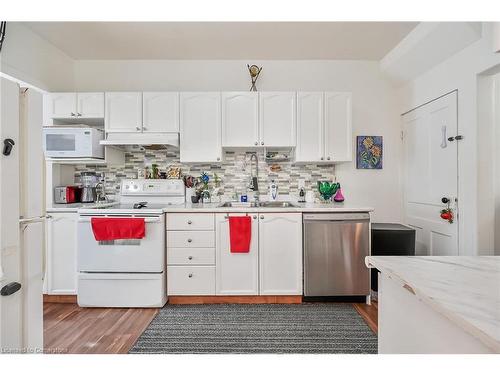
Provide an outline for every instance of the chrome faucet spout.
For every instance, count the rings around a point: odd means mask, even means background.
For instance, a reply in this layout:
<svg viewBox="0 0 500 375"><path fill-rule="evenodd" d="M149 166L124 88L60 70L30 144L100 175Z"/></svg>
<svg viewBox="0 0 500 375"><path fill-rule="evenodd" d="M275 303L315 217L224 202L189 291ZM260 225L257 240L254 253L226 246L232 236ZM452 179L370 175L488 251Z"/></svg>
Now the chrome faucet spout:
<svg viewBox="0 0 500 375"><path fill-rule="evenodd" d="M249 189L253 191L258 191L258 158L256 153L252 153L250 157L250 170L251 176L249 185ZM255 176L253 173L253 164L252 166L254 159L255 161Z"/></svg>

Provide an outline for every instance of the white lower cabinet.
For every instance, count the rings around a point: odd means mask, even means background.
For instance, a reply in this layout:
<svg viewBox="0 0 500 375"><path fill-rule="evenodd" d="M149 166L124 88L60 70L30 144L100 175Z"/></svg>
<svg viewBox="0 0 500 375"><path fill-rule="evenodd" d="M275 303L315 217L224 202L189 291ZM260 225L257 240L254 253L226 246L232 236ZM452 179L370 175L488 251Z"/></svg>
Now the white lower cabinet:
<svg viewBox="0 0 500 375"><path fill-rule="evenodd" d="M259 216L259 289L261 295L302 295L302 213L261 213Z"/></svg>
<svg viewBox="0 0 500 375"><path fill-rule="evenodd" d="M167 285L168 295L215 295L215 266L167 266Z"/></svg>
<svg viewBox="0 0 500 375"><path fill-rule="evenodd" d="M78 213L50 213L47 223L47 293L55 295L76 294L77 292L76 247L76 233Z"/></svg>
<svg viewBox="0 0 500 375"><path fill-rule="evenodd" d="M258 225L258 218L257 214L250 214L251 218L251 239L250 248L248 253L231 253L230 248L229 215L225 214L216 214L216 295L259 295L258 266L259 256ZM246 215L243 213L229 214L235 216Z"/></svg>

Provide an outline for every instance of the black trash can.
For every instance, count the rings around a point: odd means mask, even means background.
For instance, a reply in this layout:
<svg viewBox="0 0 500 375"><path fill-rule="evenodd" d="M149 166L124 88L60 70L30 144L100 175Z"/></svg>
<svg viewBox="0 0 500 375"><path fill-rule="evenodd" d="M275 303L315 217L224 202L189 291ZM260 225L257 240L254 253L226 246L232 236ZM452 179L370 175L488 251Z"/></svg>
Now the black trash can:
<svg viewBox="0 0 500 375"><path fill-rule="evenodd" d="M371 230L371 255L378 256L415 256L415 230L412 228L402 224L390 223L372 223ZM377 275L378 271L375 269L371 269L371 289L374 291L378 291L378 279Z"/></svg>

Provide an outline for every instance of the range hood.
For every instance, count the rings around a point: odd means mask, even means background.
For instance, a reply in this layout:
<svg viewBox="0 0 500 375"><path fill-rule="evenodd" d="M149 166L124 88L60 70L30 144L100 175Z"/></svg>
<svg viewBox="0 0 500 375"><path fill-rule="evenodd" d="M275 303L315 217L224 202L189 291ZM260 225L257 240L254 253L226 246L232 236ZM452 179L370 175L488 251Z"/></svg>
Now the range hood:
<svg viewBox="0 0 500 375"><path fill-rule="evenodd" d="M108 133L105 140L100 141L100 145L129 146L137 146L136 148L152 149L155 150L171 148L179 148L179 133Z"/></svg>

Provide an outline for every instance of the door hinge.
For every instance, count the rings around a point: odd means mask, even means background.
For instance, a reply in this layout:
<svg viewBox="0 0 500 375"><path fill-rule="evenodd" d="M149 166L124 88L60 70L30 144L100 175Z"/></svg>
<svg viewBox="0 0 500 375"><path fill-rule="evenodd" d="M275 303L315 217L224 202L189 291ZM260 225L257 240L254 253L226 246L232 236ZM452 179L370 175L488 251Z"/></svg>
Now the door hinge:
<svg viewBox="0 0 500 375"><path fill-rule="evenodd" d="M403 139L404 141L404 131L401 131L400 137L402 141Z"/></svg>

